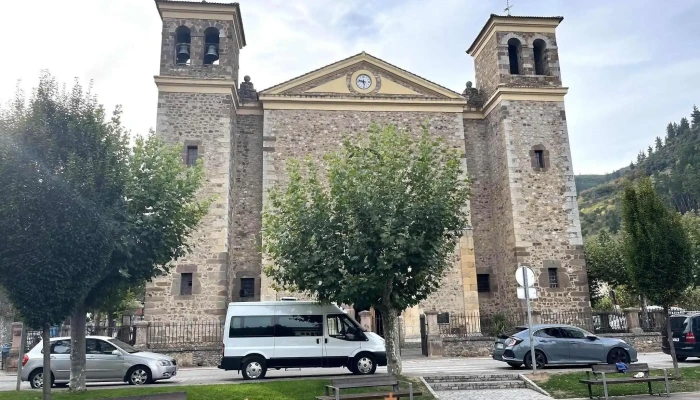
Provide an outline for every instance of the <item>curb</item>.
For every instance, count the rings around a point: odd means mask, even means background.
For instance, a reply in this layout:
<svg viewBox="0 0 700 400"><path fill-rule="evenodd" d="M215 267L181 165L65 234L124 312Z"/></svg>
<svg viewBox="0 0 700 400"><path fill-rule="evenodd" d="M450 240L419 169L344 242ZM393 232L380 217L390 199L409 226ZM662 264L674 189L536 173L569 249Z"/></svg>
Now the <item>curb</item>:
<svg viewBox="0 0 700 400"><path fill-rule="evenodd" d="M535 391L548 397L552 398L552 396L547 392L541 388L531 380L528 378L523 374L519 374L519 378L523 381L524 381L526 386L531 389Z"/></svg>
<svg viewBox="0 0 700 400"><path fill-rule="evenodd" d="M425 380L421 375L419 378L421 382L427 389L430 393L435 399L439 399L438 395L436 393L433 389Z"/></svg>

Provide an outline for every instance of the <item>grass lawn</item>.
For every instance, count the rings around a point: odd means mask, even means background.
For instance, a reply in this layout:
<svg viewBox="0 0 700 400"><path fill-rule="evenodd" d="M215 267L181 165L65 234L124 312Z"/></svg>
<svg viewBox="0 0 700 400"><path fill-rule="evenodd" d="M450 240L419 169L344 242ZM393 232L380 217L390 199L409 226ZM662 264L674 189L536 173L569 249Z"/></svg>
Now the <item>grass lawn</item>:
<svg viewBox="0 0 700 400"><path fill-rule="evenodd" d="M89 389L86 393L75 395L54 389L53 400L88 400L105 399L158 393L179 392L187 392L187 400L311 400L324 393L324 386L331 381L323 379L311 379L309 380L272 381L264 381L256 383L178 386L153 385L135 388L130 386L122 389ZM41 390L24 390L20 392L0 392L0 400L41 400ZM435 400L419 380L411 379L415 391L421 391L424 395L419 399L428 400ZM369 388L363 392L375 392L379 388ZM390 389L386 388L387 394ZM411 378L402 378L406 380Z"/></svg>
<svg viewBox="0 0 700 400"><path fill-rule="evenodd" d="M576 372L572 373L568 373L544 375L539 375L533 379L539 386L555 398L588 398L588 392L587 385L578 382L581 379L585 379L585 372ZM680 368L682 379L670 381L670 388L671 392L689 392L700 391L700 367L693 368ZM638 394L647 394L648 387L646 382L631 384L622 384L608 385L608 390L609 396L616 396ZM665 393L665 386L663 382L656 382L652 384L653 393ZM603 390L602 385L593 385L592 389L594 397L599 395L603 396ZM652 370L651 375L658 375L663 376L663 370ZM631 377L631 374L614 374L614 377ZM671 368L669 375L673 373Z"/></svg>

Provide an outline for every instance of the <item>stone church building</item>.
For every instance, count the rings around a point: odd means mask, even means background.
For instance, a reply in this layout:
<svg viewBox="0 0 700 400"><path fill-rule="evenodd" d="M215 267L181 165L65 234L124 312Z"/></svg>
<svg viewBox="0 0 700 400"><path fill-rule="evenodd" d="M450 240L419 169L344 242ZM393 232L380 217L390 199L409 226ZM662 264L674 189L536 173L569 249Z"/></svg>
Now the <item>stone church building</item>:
<svg viewBox="0 0 700 400"><path fill-rule="evenodd" d="M343 135L364 135L371 123L393 124L417 133L423 121L429 120L429 131L463 153L464 167L472 183L472 196L469 205L471 224L458 246L453 267L445 276L440 290L420 305L404 312L406 335L417 335L419 314L429 310L442 313L475 315L522 309L522 301L517 299L514 272L519 264L532 266L540 296L533 302L535 310L560 311L589 311L590 305L564 101L568 89L562 85L556 34L561 17L520 17L491 15L467 51L475 62L476 80L460 94L364 51L326 66L310 65L308 73L257 92L249 76L239 77L239 52L247 45L238 3L227 4L155 0L163 23L160 72L154 79L158 89L157 134L166 141L182 146L183 162L189 164L202 160L207 178L201 195L214 199L209 212L193 238L194 252L176 261L172 273L148 284L144 316L150 321L208 321L222 319L228 302L274 300L291 294L276 293L262 270L267 258L261 252L261 214L269 187L285 184L285 164L289 159L310 156L317 159L339 146Z"/></svg>

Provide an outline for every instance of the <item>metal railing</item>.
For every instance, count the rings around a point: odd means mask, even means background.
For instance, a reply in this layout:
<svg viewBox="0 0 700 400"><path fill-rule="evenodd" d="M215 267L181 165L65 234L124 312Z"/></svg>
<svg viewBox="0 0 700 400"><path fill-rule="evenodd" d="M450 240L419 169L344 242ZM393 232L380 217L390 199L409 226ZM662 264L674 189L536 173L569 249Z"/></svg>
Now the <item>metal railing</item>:
<svg viewBox="0 0 700 400"><path fill-rule="evenodd" d="M133 345L135 343L136 327L129 325L113 324L108 326L100 325L101 326L86 325L86 336L104 336L118 339L122 341ZM32 329L27 331L25 346L28 351L36 345L42 340L42 330ZM62 337L70 337L71 333L70 326L55 326L50 328L49 332L51 338Z"/></svg>
<svg viewBox="0 0 700 400"><path fill-rule="evenodd" d="M149 347L161 345L203 345L220 344L222 340L223 331L225 323L222 321L200 322L186 322L151 322L146 329L146 339Z"/></svg>

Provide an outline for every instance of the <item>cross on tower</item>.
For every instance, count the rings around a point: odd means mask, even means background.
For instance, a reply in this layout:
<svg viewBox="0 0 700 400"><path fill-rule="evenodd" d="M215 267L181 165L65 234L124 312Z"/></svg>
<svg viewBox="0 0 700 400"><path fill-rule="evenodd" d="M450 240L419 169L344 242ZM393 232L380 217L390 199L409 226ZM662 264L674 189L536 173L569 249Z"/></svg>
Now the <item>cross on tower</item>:
<svg viewBox="0 0 700 400"><path fill-rule="evenodd" d="M510 5L509 0L506 0L507 5L505 9L504 10L507 14L507 16L511 16L511 15L510 11L513 6L514 5Z"/></svg>

